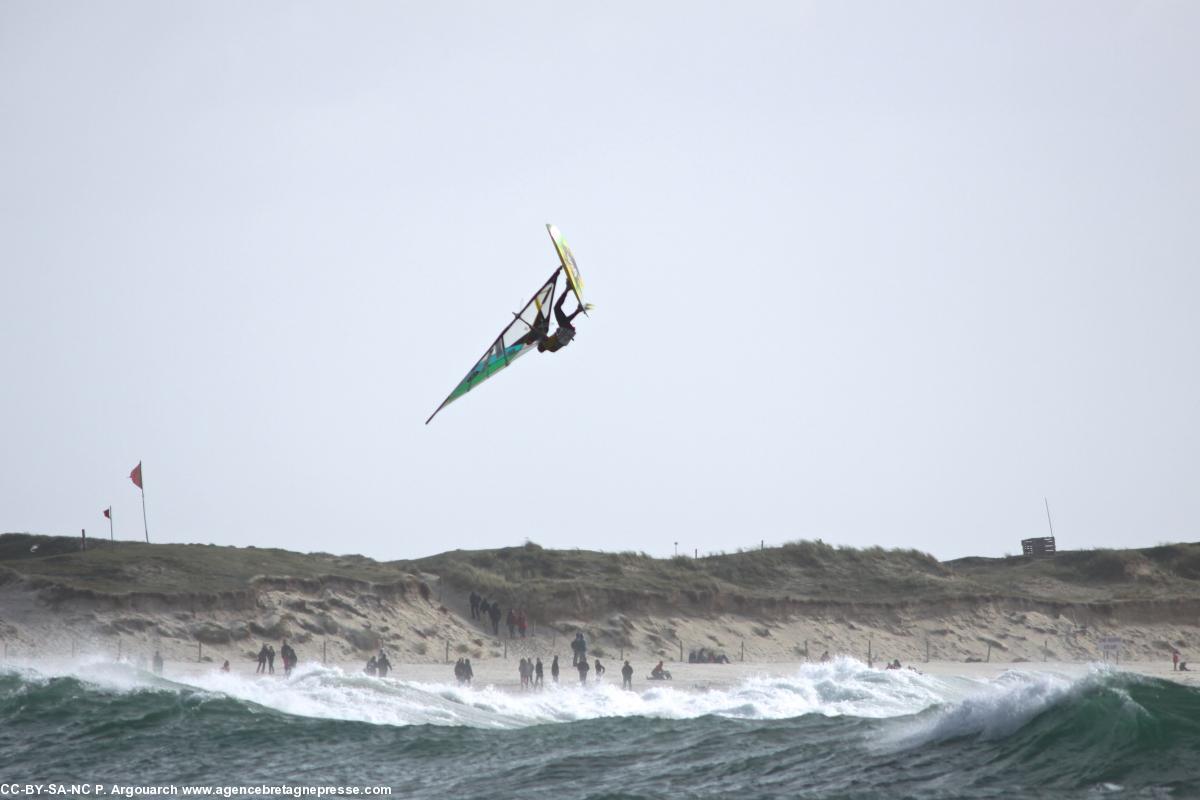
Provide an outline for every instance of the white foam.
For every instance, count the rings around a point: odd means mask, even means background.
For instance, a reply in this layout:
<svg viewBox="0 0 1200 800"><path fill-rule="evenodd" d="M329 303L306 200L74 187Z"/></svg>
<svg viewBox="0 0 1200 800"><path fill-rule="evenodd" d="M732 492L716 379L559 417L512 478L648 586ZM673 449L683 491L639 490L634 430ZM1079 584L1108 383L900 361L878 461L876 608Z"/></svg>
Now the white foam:
<svg viewBox="0 0 1200 800"><path fill-rule="evenodd" d="M972 681L972 689L936 713L902 726L892 731L886 744L903 747L909 747L968 736L975 736L987 740L1003 738L1017 731L1042 712L1085 690L1100 685L1115 670L1097 665L1086 675L1073 677L1051 672L1006 671L992 681ZM1116 687L1108 687L1120 697L1126 710L1132 713L1146 713L1144 709L1131 699L1126 691Z"/></svg>
<svg viewBox="0 0 1200 800"><path fill-rule="evenodd" d="M111 691L193 689L227 696L292 715L394 725L432 724L500 728L611 717L645 717L688 719L709 715L750 719L787 719L809 714L882 718L912 714L945 701L951 689L944 681L909 671L876 671L853 659L839 659L828 663L807 665L787 677L751 677L732 687L696 691L663 684L633 692L620 690L614 684L548 686L544 691L526 692L377 678L313 664L300 666L288 680L264 679L233 673L205 672L168 681L128 665L93 662L36 666L39 673L68 674Z"/></svg>

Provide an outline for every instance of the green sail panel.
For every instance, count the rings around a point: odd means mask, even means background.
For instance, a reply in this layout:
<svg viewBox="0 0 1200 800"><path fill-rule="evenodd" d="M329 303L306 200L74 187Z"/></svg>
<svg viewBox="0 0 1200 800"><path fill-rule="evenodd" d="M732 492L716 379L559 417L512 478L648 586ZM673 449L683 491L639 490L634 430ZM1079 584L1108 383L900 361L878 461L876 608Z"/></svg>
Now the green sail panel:
<svg viewBox="0 0 1200 800"><path fill-rule="evenodd" d="M553 299L558 270L556 270L494 341L485 353L427 420L426 425L447 405L470 391L491 377L512 364L521 356L536 347L536 342L526 338L536 325L545 333L548 327L549 311Z"/></svg>

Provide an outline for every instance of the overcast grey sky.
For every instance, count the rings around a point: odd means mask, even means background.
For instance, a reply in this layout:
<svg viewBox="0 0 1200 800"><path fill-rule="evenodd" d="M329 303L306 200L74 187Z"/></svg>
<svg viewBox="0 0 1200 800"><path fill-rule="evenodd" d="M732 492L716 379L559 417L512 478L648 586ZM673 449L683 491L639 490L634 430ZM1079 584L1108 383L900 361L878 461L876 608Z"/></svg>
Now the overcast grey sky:
<svg viewBox="0 0 1200 800"><path fill-rule="evenodd" d="M406 557L534 540L546 546L700 552L799 538L927 549L940 557L1002 554L1047 529L1041 498L1049 495L1061 547L1134 546L1200 538L1200 274L1200 2L649 3L0 2L0 530L108 535L100 509L114 505L118 538L142 536L139 496L126 474L144 459L151 538ZM532 356L421 424L557 263L544 223L556 222L572 245L597 308L569 349Z"/></svg>

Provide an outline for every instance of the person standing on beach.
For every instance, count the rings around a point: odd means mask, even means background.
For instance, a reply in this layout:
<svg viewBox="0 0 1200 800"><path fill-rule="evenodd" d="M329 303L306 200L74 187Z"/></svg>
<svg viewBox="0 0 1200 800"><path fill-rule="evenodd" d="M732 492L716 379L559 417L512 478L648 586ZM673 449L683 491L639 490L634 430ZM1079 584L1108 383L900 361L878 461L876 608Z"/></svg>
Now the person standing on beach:
<svg viewBox="0 0 1200 800"><path fill-rule="evenodd" d="M633 669L627 659L622 668L621 672L623 680L622 688L632 690L632 681Z"/></svg>
<svg viewBox="0 0 1200 800"><path fill-rule="evenodd" d="M506 623L509 633L510 640L515 638L515 632L517 619L514 610L510 608L506 617Z"/></svg>
<svg viewBox="0 0 1200 800"><path fill-rule="evenodd" d="M470 685L473 679L473 671L470 660L469 658L465 660L463 672L467 684Z"/></svg>
<svg viewBox="0 0 1200 800"><path fill-rule="evenodd" d="M275 652L273 645L268 647L267 659L268 657L268 673L274 675L274 662L276 653Z"/></svg>
<svg viewBox="0 0 1200 800"><path fill-rule="evenodd" d="M291 648L286 639L283 639L280 652L283 660L284 672L286 676L290 675L297 662L297 657L295 651Z"/></svg>
<svg viewBox="0 0 1200 800"><path fill-rule="evenodd" d="M559 681L559 677L560 669L557 655L555 655L552 660L551 669L552 680L556 685Z"/></svg>
<svg viewBox="0 0 1200 800"><path fill-rule="evenodd" d="M539 657L537 657L535 665L535 673L534 686L538 688L544 688L544 676L543 663Z"/></svg>
<svg viewBox="0 0 1200 800"><path fill-rule="evenodd" d="M479 614L481 598L479 594L474 591L470 593L469 599L471 618L477 620L479 619Z"/></svg>
<svg viewBox="0 0 1200 800"><path fill-rule="evenodd" d="M1180 651L1173 649L1172 653L1173 671L1177 671L1180 659Z"/></svg>
<svg viewBox="0 0 1200 800"><path fill-rule="evenodd" d="M386 677L392 666L386 656L383 650L381 648L377 660L377 669L379 677Z"/></svg>
<svg viewBox="0 0 1200 800"><path fill-rule="evenodd" d="M525 610L523 609L518 612L517 623L518 628L521 638L526 638L527 626L527 616Z"/></svg>
<svg viewBox="0 0 1200 800"><path fill-rule="evenodd" d="M602 676L606 670L599 659L598 657L595 661L595 673L597 682L600 682Z"/></svg>
<svg viewBox="0 0 1200 800"><path fill-rule="evenodd" d="M256 670L256 674L265 673L267 669L268 651L266 643L263 644L258 654L258 664Z"/></svg>
<svg viewBox="0 0 1200 800"><path fill-rule="evenodd" d="M586 661L587 646L582 632L577 632L576 636L571 645L573 652L573 666L577 666L580 660Z"/></svg>
<svg viewBox="0 0 1200 800"><path fill-rule="evenodd" d="M499 623L502 615L498 602L493 602L491 606L490 617L492 622L494 635L498 636Z"/></svg>
<svg viewBox="0 0 1200 800"><path fill-rule="evenodd" d="M156 650L153 657L153 670L155 674L162 675L164 662L160 652Z"/></svg>
<svg viewBox="0 0 1200 800"><path fill-rule="evenodd" d="M582 658L576 665L579 673L581 685L586 685L587 677L590 668L586 658Z"/></svg>

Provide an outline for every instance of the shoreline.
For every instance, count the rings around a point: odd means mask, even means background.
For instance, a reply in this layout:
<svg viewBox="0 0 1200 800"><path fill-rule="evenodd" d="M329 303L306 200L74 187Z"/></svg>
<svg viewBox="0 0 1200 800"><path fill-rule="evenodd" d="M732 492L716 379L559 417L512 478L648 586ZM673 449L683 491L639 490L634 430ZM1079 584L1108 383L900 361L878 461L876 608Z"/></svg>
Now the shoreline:
<svg viewBox="0 0 1200 800"><path fill-rule="evenodd" d="M968 663L945 661L904 663L901 673L911 673L910 666L919 674L942 679L990 682L1009 672L1057 674L1075 680L1104 669L1171 681L1180 685L1200 687L1200 671L1174 671L1170 661L1084 662L999 662ZM726 664L691 664L665 661L664 668L672 674L672 680L654 681L647 679L653 664L630 660L634 667L633 692L660 689L699 692L730 689L751 680L792 677L806 667L820 667L820 662L791 661L737 662ZM386 678L365 675L361 664L344 661L322 664L318 661L301 662L298 668L302 675L306 666L321 666L384 682L400 682L436 686L456 685L452 664L430 663L397 663ZM472 661L475 679L469 688L498 690L519 695L538 691L521 688L518 672L519 658ZM84 653L72 658L52 658L37 660L18 658L0 659L0 667L14 667L52 674L60 667L77 674L80 667L123 664L150 673L150 668L127 658L119 662L101 655ZM221 663L167 660L160 678L187 683L189 679L222 674ZM281 667L273 674L256 674L256 663L231 662L230 674L239 678L286 681ZM620 664L616 659L601 659L607 669L600 684L621 687ZM580 688L577 671L567 663L560 673L559 686L564 689ZM589 672L586 688L598 686L594 673ZM545 679L548 688L552 683L547 661ZM888 672L877 664L872 670Z"/></svg>

